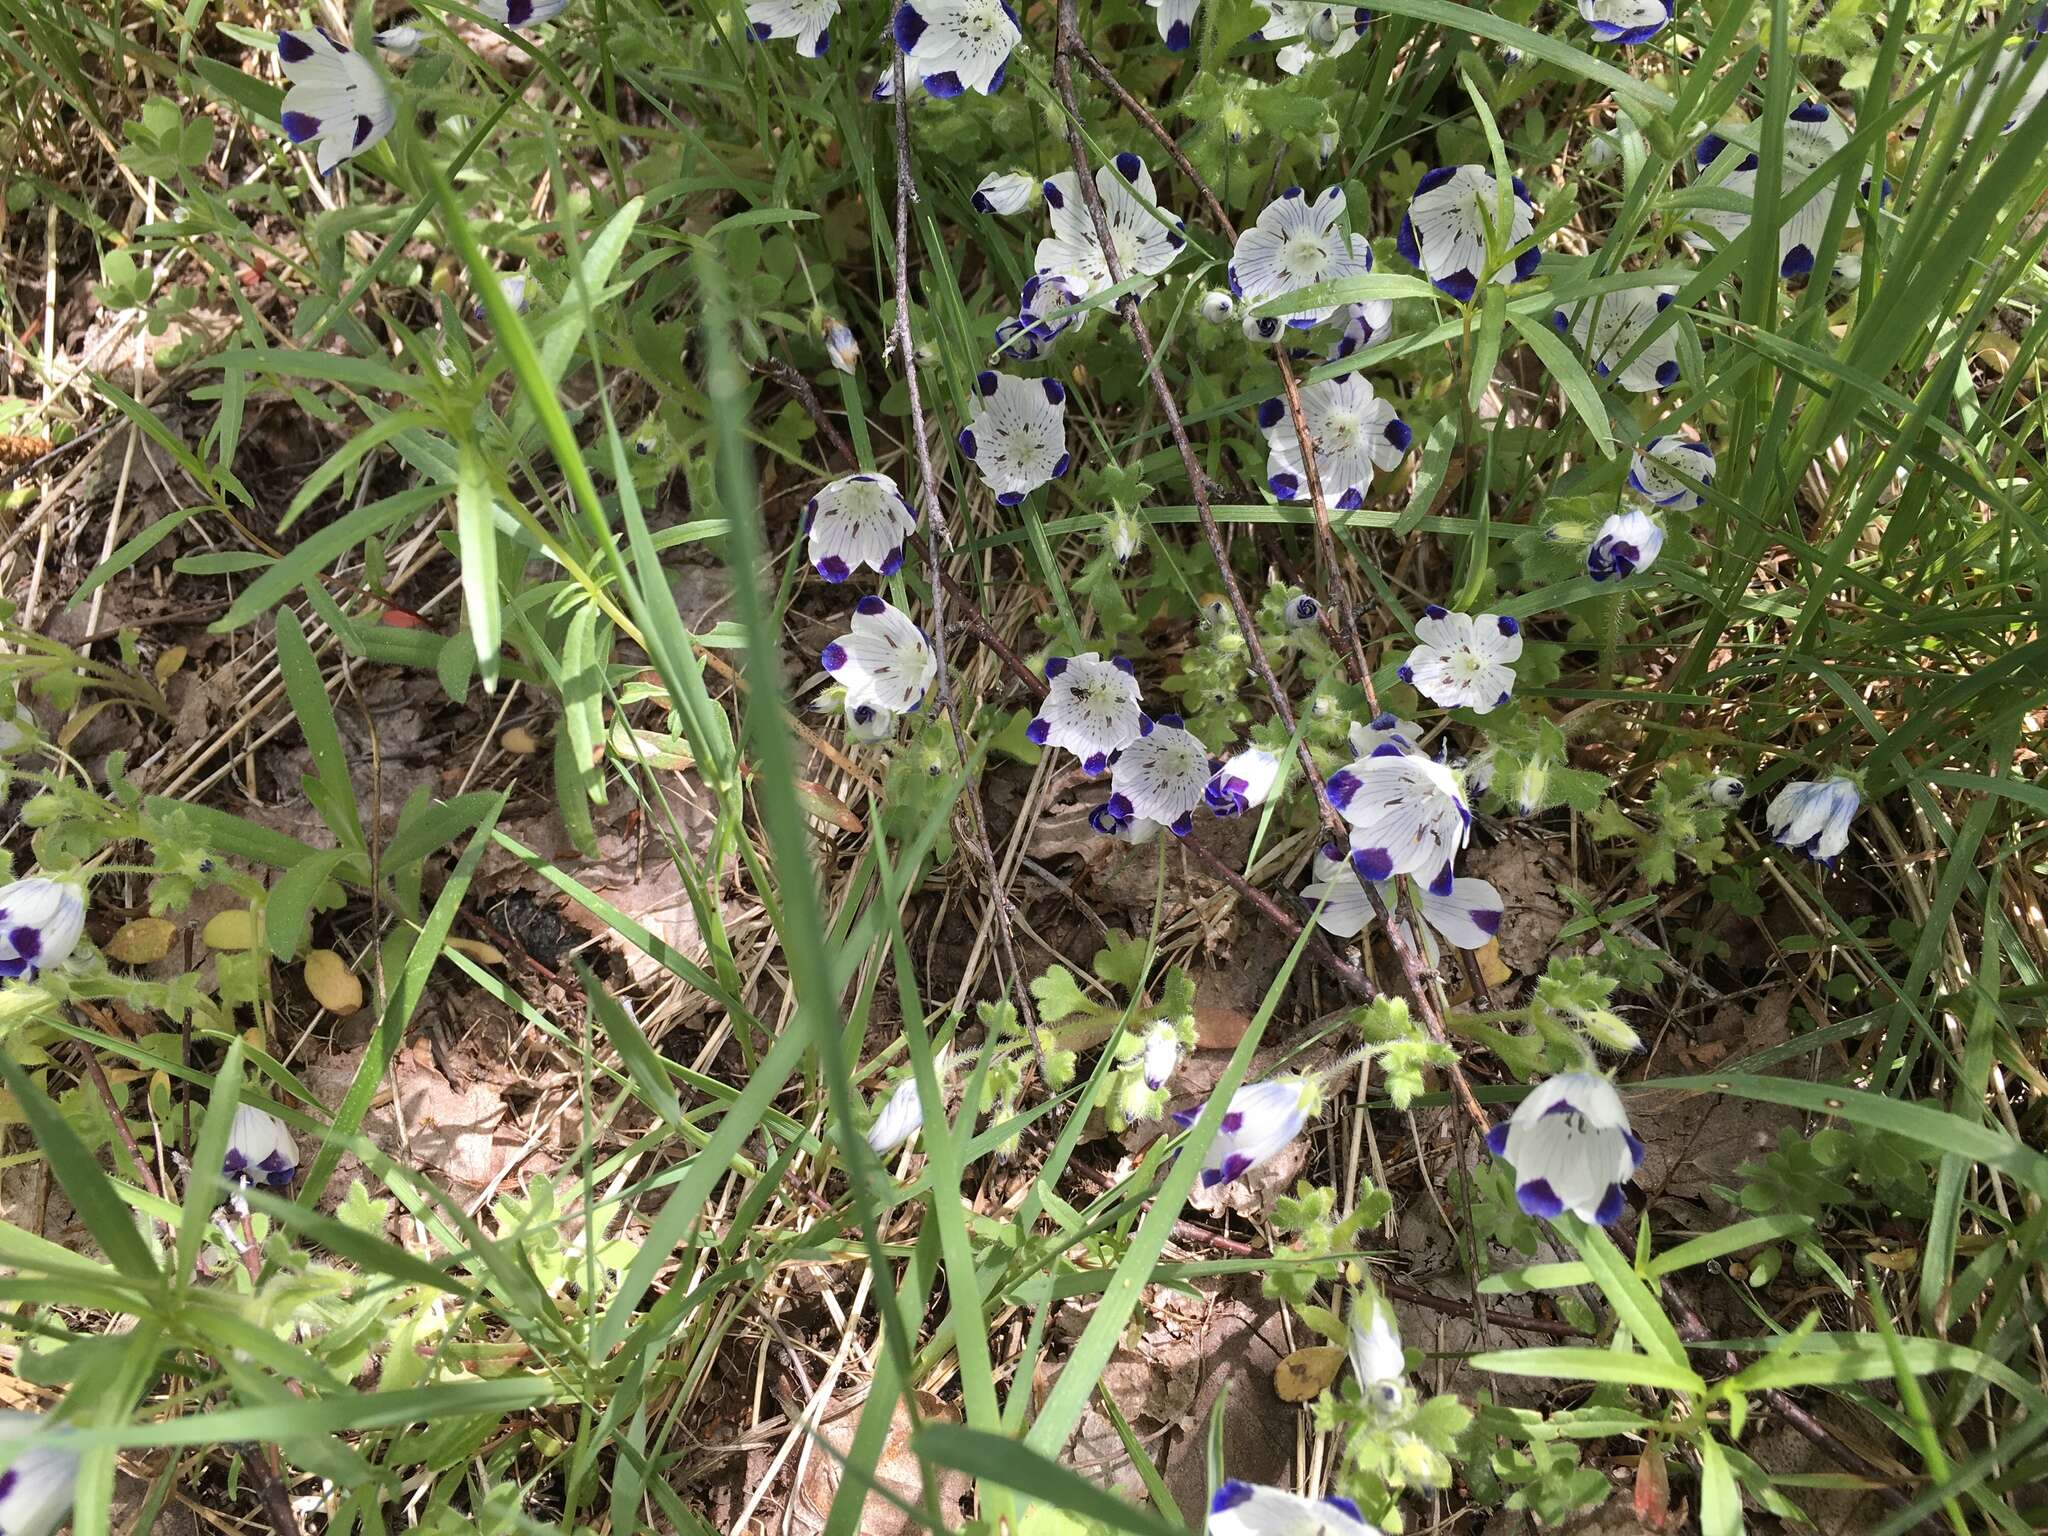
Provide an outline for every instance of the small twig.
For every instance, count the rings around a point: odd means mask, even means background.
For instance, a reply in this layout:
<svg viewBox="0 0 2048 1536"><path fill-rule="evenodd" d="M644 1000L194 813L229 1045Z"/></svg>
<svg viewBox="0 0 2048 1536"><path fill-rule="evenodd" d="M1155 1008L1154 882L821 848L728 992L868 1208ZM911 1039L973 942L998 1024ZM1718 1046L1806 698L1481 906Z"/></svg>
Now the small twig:
<svg viewBox="0 0 2048 1536"><path fill-rule="evenodd" d="M98 1061L96 1051L89 1043L81 1041L80 1045L90 1077L122 1142L133 1162L146 1190L154 1197L162 1198L152 1167L143 1157L133 1134L112 1093L110 1085Z"/></svg>

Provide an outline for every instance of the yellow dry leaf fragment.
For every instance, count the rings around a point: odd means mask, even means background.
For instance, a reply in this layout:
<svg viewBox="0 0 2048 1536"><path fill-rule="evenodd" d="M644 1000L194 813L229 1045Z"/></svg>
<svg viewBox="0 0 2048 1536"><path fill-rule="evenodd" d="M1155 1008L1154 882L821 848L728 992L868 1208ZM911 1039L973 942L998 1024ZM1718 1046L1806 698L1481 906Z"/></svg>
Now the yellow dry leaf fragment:
<svg viewBox="0 0 2048 1536"><path fill-rule="evenodd" d="M364 994L361 982L338 953L325 949L314 949L307 955L303 972L307 989L322 1006L338 1016L347 1017L363 1007Z"/></svg>
<svg viewBox="0 0 2048 1536"><path fill-rule="evenodd" d="M481 964L490 965L501 965L505 963L505 956L494 944L481 940L451 936L445 942L448 948L458 951Z"/></svg>
<svg viewBox="0 0 2048 1536"><path fill-rule="evenodd" d="M219 951L244 951L254 948L256 943L256 926L253 913L245 908L234 908L219 912L209 919L203 930L202 938L207 947Z"/></svg>
<svg viewBox="0 0 2048 1536"><path fill-rule="evenodd" d="M1309 1346L1296 1350L1281 1360L1275 1371L1274 1389L1283 1402L1302 1403L1314 1399L1334 1381L1345 1360L1345 1349L1337 1344Z"/></svg>
<svg viewBox="0 0 2048 1536"><path fill-rule="evenodd" d="M159 688L181 669L188 656L188 648L181 645L168 648L158 656L152 666L152 675Z"/></svg>
<svg viewBox="0 0 2048 1536"><path fill-rule="evenodd" d="M166 956L177 931L175 924L165 918L145 917L128 922L110 938L104 947L104 953L111 959L124 964L143 965L160 961Z"/></svg>

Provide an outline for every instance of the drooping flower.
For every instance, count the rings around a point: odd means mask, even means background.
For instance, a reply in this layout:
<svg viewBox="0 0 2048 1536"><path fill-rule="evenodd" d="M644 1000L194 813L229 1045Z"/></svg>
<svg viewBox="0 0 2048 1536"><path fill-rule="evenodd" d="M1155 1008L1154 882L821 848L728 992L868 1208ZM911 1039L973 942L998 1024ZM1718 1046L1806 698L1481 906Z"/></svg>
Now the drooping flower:
<svg viewBox="0 0 2048 1536"><path fill-rule="evenodd" d="M1167 714L1155 721L1140 715L1140 736L1124 747L1111 765L1112 794L1101 809L1105 820L1118 823L1144 818L1162 823L1177 836L1184 837L1192 830L1192 811L1202 804L1213 766L1205 745L1183 726L1180 716Z"/></svg>
<svg viewBox="0 0 2048 1536"><path fill-rule="evenodd" d="M34 980L41 974L62 965L71 954L83 932L86 907L82 891L74 884L31 876L0 887L0 978Z"/></svg>
<svg viewBox="0 0 2048 1536"><path fill-rule="evenodd" d="M867 704L897 715L918 710L937 670L937 660L922 630L909 617L878 596L870 595L860 598L850 623L850 633L828 644L821 656L821 665L844 687L849 708Z"/></svg>
<svg viewBox="0 0 2048 1536"><path fill-rule="evenodd" d="M514 29L536 26L558 16L568 8L571 0L473 0L476 10L486 17Z"/></svg>
<svg viewBox="0 0 2048 1536"><path fill-rule="evenodd" d="M1674 7L1671 0L1577 0L1581 17L1588 22L1596 41L1621 45L1635 45L1650 41L1666 27L1672 18Z"/></svg>
<svg viewBox="0 0 2048 1536"><path fill-rule="evenodd" d="M283 99L280 123L292 144L317 143L316 168L322 176L332 171L341 161L364 153L382 139L396 123L396 106L383 78L368 60L334 40L323 28L278 33L278 58L290 86Z"/></svg>
<svg viewBox="0 0 2048 1536"><path fill-rule="evenodd" d="M1037 178L1021 171L991 172L981 180L972 196L972 206L981 214L1006 216L1021 212L1038 197L1040 184Z"/></svg>
<svg viewBox="0 0 2048 1536"><path fill-rule="evenodd" d="M1444 708L1466 707L1482 715L1507 702L1514 684L1512 665L1522 654L1523 644L1518 621L1503 615L1453 613L1431 604L1414 628L1419 643L1397 674L1432 702Z"/></svg>
<svg viewBox="0 0 2048 1536"><path fill-rule="evenodd" d="M1070 462L1064 441L1065 386L1053 379L1026 379L986 370L978 375L975 411L957 439L962 452L972 460L1002 506L1017 505L1031 491L1065 474Z"/></svg>
<svg viewBox="0 0 2048 1536"><path fill-rule="evenodd" d="M1320 603L1310 595L1302 594L1289 599L1282 607L1282 620L1288 629L1294 630L1313 628L1318 624L1322 612Z"/></svg>
<svg viewBox="0 0 2048 1536"><path fill-rule="evenodd" d="M0 1532L7 1536L50 1536L70 1513L74 1498L79 1454L66 1446L66 1431L42 1414L0 1409L0 1445L12 1450L26 1442L0 1474Z"/></svg>
<svg viewBox="0 0 2048 1536"><path fill-rule="evenodd" d="M1144 719L1140 688L1130 661L1118 655L1106 660L1089 651L1073 657L1049 657L1043 666L1050 688L1034 719L1026 727L1027 738L1039 745L1060 748L1073 754L1091 776L1105 771L1114 755L1139 737Z"/></svg>
<svg viewBox="0 0 2048 1536"><path fill-rule="evenodd" d="M1330 360L1346 357L1378 341L1385 341L1391 333L1393 306L1391 300L1365 300L1350 305L1343 329L1332 344L1328 355Z"/></svg>
<svg viewBox="0 0 2048 1536"><path fill-rule="evenodd" d="M1654 520L1640 510L1607 516L1588 550L1586 571L1593 580L1603 582L1611 578L1624 579L1653 565L1664 541L1664 531Z"/></svg>
<svg viewBox="0 0 2048 1536"><path fill-rule="evenodd" d="M1998 93L2016 71L2030 74L1999 128L2000 134L2011 134L2021 122L2033 114L2048 97L2048 64L2034 70L2030 65L2041 34L2039 27L2048 25L2048 9L2043 9L2035 36L2026 40L2016 49L2002 49L1958 88L1958 103L1974 100L1962 129L1964 138L1974 137L1981 129Z"/></svg>
<svg viewBox="0 0 2048 1536"><path fill-rule="evenodd" d="M895 718L892 713L869 704L850 705L844 709L845 728L849 741L862 745L872 744L887 739L893 734Z"/></svg>
<svg viewBox="0 0 2048 1536"><path fill-rule="evenodd" d="M1167 49L1172 52L1184 51L1190 46L1193 24L1199 12L1200 0L1146 0L1155 11L1155 20L1160 35Z"/></svg>
<svg viewBox="0 0 2048 1536"><path fill-rule="evenodd" d="M1505 205L1494 174L1482 166L1467 164L1433 169L1421 176L1396 240L1402 256L1422 270L1436 288L1461 302L1471 302L1483 280L1505 285L1530 278L1541 262L1541 249L1533 244L1510 261L1503 258L1533 233L1537 208L1522 179L1513 176ZM1489 252L1488 229L1495 235Z"/></svg>
<svg viewBox="0 0 2048 1536"><path fill-rule="evenodd" d="M918 0L900 5L894 15L893 36L903 53L907 73L918 77L929 94L942 99L956 97L969 88L988 96L1001 86L1008 57L1022 36L1015 14L1004 0Z"/></svg>
<svg viewBox="0 0 2048 1536"><path fill-rule="evenodd" d="M1091 828L1099 834L1132 845L1150 844L1166 828L1159 822L1144 818L1119 819L1112 814L1106 803L1092 808L1088 817Z"/></svg>
<svg viewBox="0 0 2048 1536"><path fill-rule="evenodd" d="M385 29L375 34L374 40L377 46L397 58L411 58L417 54L425 41L424 34L420 28L410 25L400 25Z"/></svg>
<svg viewBox="0 0 2048 1536"><path fill-rule="evenodd" d="M499 291L509 307L517 314L525 314L530 307L532 284L530 279L523 273L502 274L497 280ZM482 298L478 297L471 309L472 317L481 321L487 316L487 310Z"/></svg>
<svg viewBox="0 0 2048 1536"><path fill-rule="evenodd" d="M1559 331L1571 334L1590 358L1599 377L1607 378L1619 367L1622 386L1638 393L1674 386L1680 378L1676 327L1668 327L1623 367L1623 360L1675 295L1675 288L1642 286L1594 296L1553 312L1553 323Z"/></svg>
<svg viewBox="0 0 2048 1536"><path fill-rule="evenodd" d="M1222 290L1211 290L1205 294L1201 302L1201 313L1204 320L1212 324L1224 324L1237 315L1237 301L1231 294Z"/></svg>
<svg viewBox="0 0 2048 1536"><path fill-rule="evenodd" d="M826 54L830 42L829 26L840 10L839 0L750 0L745 13L753 35L758 40L794 38L798 54L819 59Z"/></svg>
<svg viewBox="0 0 2048 1536"><path fill-rule="evenodd" d="M1315 455L1315 466L1328 505L1348 511L1362 506L1375 471L1397 468L1412 442L1412 431L1395 413L1392 403L1377 398L1370 382L1358 373L1309 383L1299 388L1303 417ZM1268 484L1281 501L1308 499L1299 439L1285 402L1276 396L1260 404L1258 418L1268 442Z"/></svg>
<svg viewBox="0 0 2048 1536"><path fill-rule="evenodd" d="M813 567L827 582L842 582L863 565L884 576L893 575L902 565L906 539L917 527L918 515L890 476L866 471L838 478L824 486L807 502L808 554Z"/></svg>
<svg viewBox="0 0 2048 1536"><path fill-rule="evenodd" d="M1144 1038L1142 1054L1142 1074L1146 1086L1155 1092L1164 1089L1182 1057L1183 1045L1177 1027L1172 1020L1160 1019L1153 1024Z"/></svg>
<svg viewBox="0 0 2048 1536"><path fill-rule="evenodd" d="M1258 747L1248 747L1233 755L1212 775L1204 789L1204 800L1218 817L1237 816L1262 804L1269 798L1280 775L1283 761L1274 753Z"/></svg>
<svg viewBox="0 0 2048 1536"><path fill-rule="evenodd" d="M1018 315L997 323L995 334L998 352L1026 361L1039 357L1058 335L1075 322L1076 316L1065 312L1080 302L1081 297L1064 278L1056 275L1042 277L1035 274L1022 285Z"/></svg>
<svg viewBox="0 0 2048 1536"><path fill-rule="evenodd" d="M821 320L819 328L829 361L836 370L852 376L857 370L860 354L858 342L851 330L838 318L827 315Z"/></svg>
<svg viewBox="0 0 2048 1536"><path fill-rule="evenodd" d="M1783 138L1783 169L1781 175L1781 208L1790 208L1800 189L1849 140L1849 130L1826 103L1808 101L1792 107ZM1783 217L1778 240L1781 276L1790 277L1811 273L1840 186L1831 183ZM1704 185L1747 199L1754 199L1760 159L1755 152L1745 153L1732 170L1717 174L1713 167L1730 145L1719 134L1708 134L1695 149L1695 161ZM1700 208L1693 211L1697 219L1716 234L1699 242L1710 246L1734 240L1750 227L1751 209ZM1845 229L1858 228L1859 216L1853 202L1846 212ZM1870 189L1867 175L1860 184L1861 196L1868 198Z"/></svg>
<svg viewBox="0 0 2048 1536"><path fill-rule="evenodd" d="M1327 0L1261 0L1269 16L1263 27L1251 34L1249 40L1287 43L1275 54L1275 62L1283 72L1292 75L1300 74L1318 55L1333 58L1342 56L1356 46L1371 21L1372 12L1363 6L1333 5Z"/></svg>
<svg viewBox="0 0 2048 1536"><path fill-rule="evenodd" d="M1235 1180L1280 1151L1300 1133L1310 1116L1320 1111L1321 1098L1318 1086L1313 1078L1282 1077L1237 1088L1215 1136L1205 1151L1199 1181L1204 1189ZM1173 1113L1174 1121L1184 1128L1192 1128L1200 1118L1201 1106Z"/></svg>
<svg viewBox="0 0 2048 1536"><path fill-rule="evenodd" d="M1249 342L1271 343L1277 340L1284 328L1284 324L1279 316L1258 316L1248 310L1242 313L1241 328L1243 334Z"/></svg>
<svg viewBox="0 0 2048 1536"><path fill-rule="evenodd" d="M1388 712L1384 712L1368 721L1354 722L1348 730L1348 742L1355 756L1361 758L1372 756L1376 749L1388 742L1395 742L1407 750L1419 750L1424 734L1422 726Z"/></svg>
<svg viewBox="0 0 2048 1536"><path fill-rule="evenodd" d="M1458 950L1480 951L1497 935L1504 915L1504 901L1496 886L1479 878L1453 877L1448 893L1439 895L1418 884L1415 888L1416 902L1426 924L1421 946L1434 956L1436 935ZM1376 917L1371 898L1348 859L1340 857L1328 844L1314 858L1311 881L1298 894L1315 912L1318 926L1336 938L1355 939ZM1389 881L1373 883L1381 901L1399 920L1396 884Z"/></svg>
<svg viewBox="0 0 2048 1536"><path fill-rule="evenodd" d="M1708 782L1705 793L1710 803L1725 809L1732 809L1740 805L1746 797L1746 786L1744 780L1739 777L1728 775L1717 775Z"/></svg>
<svg viewBox="0 0 2048 1536"><path fill-rule="evenodd" d="M1643 1143L1633 1135L1620 1097L1608 1077L1589 1071L1552 1076L1534 1089L1517 1107L1509 1121L1487 1133L1487 1149L1510 1164L1515 1173L1517 1202L1526 1214L1550 1220L1567 1210L1589 1222L1607 1226L1619 1219L1623 1209L1622 1185L1633 1177L1644 1156Z"/></svg>
<svg viewBox="0 0 2048 1536"><path fill-rule="evenodd" d="M1370 1283L1354 1295L1348 1330L1348 1360L1366 1403L1383 1409L1397 1407L1405 1393L1406 1361L1395 1311Z"/></svg>
<svg viewBox="0 0 2048 1536"><path fill-rule="evenodd" d="M1095 170L1094 179L1122 277L1156 277L1172 265L1185 245L1184 221L1153 211L1159 206L1151 174L1142 158L1126 150ZM1087 298L1113 285L1108 262L1073 170L1058 172L1043 183L1053 233L1040 241L1034 256L1034 267L1041 276L1062 276L1079 298Z"/></svg>
<svg viewBox="0 0 2048 1536"><path fill-rule="evenodd" d="M1282 1489L1230 1479L1221 1484L1212 1497L1203 1536L1381 1536L1377 1529L1366 1522L1353 1501L1333 1494L1312 1500Z"/></svg>
<svg viewBox="0 0 2048 1536"><path fill-rule="evenodd" d="M869 1146L878 1154L886 1155L901 1147L922 1129L923 1111L915 1076L904 1076L877 1113L866 1135Z"/></svg>
<svg viewBox="0 0 2048 1536"><path fill-rule="evenodd" d="M1472 816L1457 775L1448 766L1420 754L1400 740L1387 740L1325 781L1328 800L1352 828L1350 859L1354 868L1371 880L1385 880L1401 874L1417 874L1433 894L1448 895L1454 890L1451 863L1469 837Z"/></svg>
<svg viewBox="0 0 2048 1536"><path fill-rule="evenodd" d="M1372 270L1372 254L1365 236L1345 232L1346 197L1341 186L1331 186L1311 201L1299 186L1287 188L1261 212L1255 224L1241 233L1227 270L1231 292L1254 307L1311 285L1365 275ZM1315 304L1280 316L1288 326L1305 330L1333 316L1344 306L1340 304Z"/></svg>
<svg viewBox="0 0 2048 1536"><path fill-rule="evenodd" d="M1703 498L1685 479L1691 480L1706 488L1712 486L1716 465L1712 449L1704 443L1670 435L1653 438L1633 453L1628 481L1630 489L1659 506L1678 512L1690 512L1700 505Z"/></svg>
<svg viewBox="0 0 2048 1536"><path fill-rule="evenodd" d="M1861 806L1861 793L1853 779L1837 774L1824 780L1792 782L1779 792L1766 811L1766 825L1775 841L1831 868L1848 843L1850 827Z"/></svg>
<svg viewBox="0 0 2048 1536"><path fill-rule="evenodd" d="M295 1141L282 1120L258 1107L244 1105L236 1107L222 1169L224 1176L234 1184L283 1188L292 1182L299 1162Z"/></svg>

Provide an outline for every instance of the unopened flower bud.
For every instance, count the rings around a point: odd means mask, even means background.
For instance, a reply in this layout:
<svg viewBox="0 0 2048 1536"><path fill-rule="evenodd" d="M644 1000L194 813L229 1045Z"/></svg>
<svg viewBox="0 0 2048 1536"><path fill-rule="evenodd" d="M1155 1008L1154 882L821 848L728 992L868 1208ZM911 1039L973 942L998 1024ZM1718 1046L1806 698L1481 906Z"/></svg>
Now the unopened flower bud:
<svg viewBox="0 0 2048 1536"><path fill-rule="evenodd" d="M1237 314L1237 302L1231 294L1222 290L1211 290L1201 300L1201 312L1203 319L1213 324L1225 323Z"/></svg>

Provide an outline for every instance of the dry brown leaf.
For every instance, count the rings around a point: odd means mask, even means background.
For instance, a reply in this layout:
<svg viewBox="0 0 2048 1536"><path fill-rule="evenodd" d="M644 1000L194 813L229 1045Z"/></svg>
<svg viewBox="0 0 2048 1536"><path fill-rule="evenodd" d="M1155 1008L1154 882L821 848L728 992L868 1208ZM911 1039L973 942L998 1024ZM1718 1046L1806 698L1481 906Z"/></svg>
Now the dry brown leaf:
<svg viewBox="0 0 2048 1536"><path fill-rule="evenodd" d="M152 667L152 675L159 688L181 669L188 656L188 647L179 645L168 648L158 656Z"/></svg>
<svg viewBox="0 0 2048 1536"><path fill-rule="evenodd" d="M146 965L161 960L166 956L177 931L175 924L164 918L144 917L128 922L110 938L104 947L104 953L111 959L125 964Z"/></svg>
<svg viewBox="0 0 2048 1536"><path fill-rule="evenodd" d="M248 908L231 908L215 914L207 923L202 933L202 939L208 948L223 951L245 951L254 947L256 942L256 925L253 913Z"/></svg>
<svg viewBox="0 0 2048 1536"><path fill-rule="evenodd" d="M459 937L450 937L444 941L447 947L458 951L482 964L491 965L503 965L506 957L496 946L486 941Z"/></svg>
<svg viewBox="0 0 2048 1536"><path fill-rule="evenodd" d="M1274 1387L1277 1394L1284 1402L1301 1403L1314 1399L1334 1381L1345 1360L1346 1351L1342 1346L1327 1344L1303 1347L1292 1352L1281 1360L1275 1371Z"/></svg>
<svg viewBox="0 0 2048 1536"><path fill-rule="evenodd" d="M1198 1004L1193 1011L1197 1047L1202 1049L1234 1050L1250 1026L1251 1020L1241 1012L1227 1007L1215 1007Z"/></svg>
<svg viewBox="0 0 2048 1536"><path fill-rule="evenodd" d="M514 755L529 756L538 752L539 744L531 732L520 726L514 726L507 729L500 738L500 745L503 750Z"/></svg>
<svg viewBox="0 0 2048 1536"><path fill-rule="evenodd" d="M315 949L308 954L304 964L304 977L308 990L322 1006L338 1016L347 1017L362 1008L364 997L362 983L337 952L325 949Z"/></svg>

